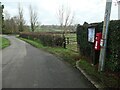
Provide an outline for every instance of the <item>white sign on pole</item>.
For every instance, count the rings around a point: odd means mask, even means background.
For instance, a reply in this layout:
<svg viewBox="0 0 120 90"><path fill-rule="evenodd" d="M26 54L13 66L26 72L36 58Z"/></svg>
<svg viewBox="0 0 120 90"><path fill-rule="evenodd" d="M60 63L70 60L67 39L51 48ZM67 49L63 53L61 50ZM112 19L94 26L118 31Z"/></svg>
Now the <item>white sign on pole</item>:
<svg viewBox="0 0 120 90"><path fill-rule="evenodd" d="M94 43L95 35L95 28L88 28L88 41Z"/></svg>

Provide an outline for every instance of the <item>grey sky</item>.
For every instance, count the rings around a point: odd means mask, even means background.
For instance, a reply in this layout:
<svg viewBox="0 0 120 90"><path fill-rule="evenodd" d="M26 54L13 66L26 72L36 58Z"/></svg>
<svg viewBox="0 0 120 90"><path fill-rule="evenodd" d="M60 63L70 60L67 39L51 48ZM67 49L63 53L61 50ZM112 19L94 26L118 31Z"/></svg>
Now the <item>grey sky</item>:
<svg viewBox="0 0 120 90"><path fill-rule="evenodd" d="M57 16L56 13L60 5L63 5L67 7L70 7L71 11L73 11L75 14L75 19L74 23L77 24L79 23L82 24L86 21L86 22L91 23L96 22L100 22L104 20L105 5L106 1L107 0L14 0L10 1L6 0L1 0L2 4L6 5L5 6L4 12L5 11L7 10L10 14L12 16L13 16L17 15L18 9L17 11L18 3L19 2L21 2L22 6L24 10L24 17L25 19L27 24L29 24L29 12L28 8L30 4L32 4L34 8L38 11L39 18L39 22L41 22L43 24L58 24ZM118 19L118 6L115 6L115 4L113 1L111 16L111 20L115 20Z"/></svg>

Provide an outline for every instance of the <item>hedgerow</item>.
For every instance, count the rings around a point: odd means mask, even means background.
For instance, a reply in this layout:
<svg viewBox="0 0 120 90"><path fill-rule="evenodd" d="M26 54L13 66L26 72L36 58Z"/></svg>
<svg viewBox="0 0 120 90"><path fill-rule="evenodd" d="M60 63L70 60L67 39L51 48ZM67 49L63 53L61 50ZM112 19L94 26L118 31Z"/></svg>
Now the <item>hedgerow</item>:
<svg viewBox="0 0 120 90"><path fill-rule="evenodd" d="M53 46L51 47L55 46L54 47L60 46L58 47L63 47L63 44L64 40L62 36L58 34L54 33L55 34L51 33L49 33L45 32L47 33L43 32L39 33L35 32L22 32L21 34L20 32L20 37L33 40L37 40L41 42L44 46Z"/></svg>
<svg viewBox="0 0 120 90"><path fill-rule="evenodd" d="M120 53L119 55L120 51L120 20L113 20L115 21L110 21L109 25L108 36L107 44L106 55L106 69L108 69L112 71L116 72L120 71ZM89 24L85 23L84 25L78 25L77 28L77 40L80 54L83 56L87 57L87 59L88 57L91 61L96 60L98 63L99 55L97 56L98 58L96 58L96 52L94 49L94 44L96 43L92 43L88 42L88 27L93 26L97 29L96 30L95 33L100 32L102 32L103 24L103 22L99 22L101 23L95 23Z"/></svg>

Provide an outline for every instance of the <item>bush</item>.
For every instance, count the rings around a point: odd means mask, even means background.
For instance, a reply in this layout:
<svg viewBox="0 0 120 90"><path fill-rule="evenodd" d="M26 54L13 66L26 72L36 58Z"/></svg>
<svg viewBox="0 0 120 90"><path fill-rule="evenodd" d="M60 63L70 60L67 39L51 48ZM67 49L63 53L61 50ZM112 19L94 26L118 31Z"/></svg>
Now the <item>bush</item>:
<svg viewBox="0 0 120 90"><path fill-rule="evenodd" d="M116 72L120 71L120 53L119 55L120 49L120 45L119 47L120 43L120 20L113 20L115 21L110 21L109 27L108 38L107 46L106 55L106 68L112 71L118 71ZM102 32L103 24L103 22L99 23L95 23L89 24L85 23L83 26L79 25L78 24L77 31L77 40L80 53L82 55L88 58L91 58L91 60L94 59L90 57L92 57L92 54L95 58L94 54L95 52L94 47L94 43L92 44L88 42L87 37L88 39L87 33L88 35L87 31L89 26L94 26L96 28L96 32L95 30L96 34L98 32Z"/></svg>
<svg viewBox="0 0 120 90"><path fill-rule="evenodd" d="M48 32L44 33L45 32L40 33L26 32L28 33L23 32L25 33L20 33L20 37L29 39L34 40L38 40L45 46L50 46L59 47L57 46L62 47L63 45L63 37L60 36L60 35L53 33L55 34L51 33L46 33Z"/></svg>

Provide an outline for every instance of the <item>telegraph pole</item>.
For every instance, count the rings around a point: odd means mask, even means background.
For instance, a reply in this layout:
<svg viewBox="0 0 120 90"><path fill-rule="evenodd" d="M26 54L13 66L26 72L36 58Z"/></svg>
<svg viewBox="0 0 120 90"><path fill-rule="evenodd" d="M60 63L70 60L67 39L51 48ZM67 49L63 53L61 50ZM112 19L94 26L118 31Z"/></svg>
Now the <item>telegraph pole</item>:
<svg viewBox="0 0 120 90"><path fill-rule="evenodd" d="M106 52L107 41L108 29L110 18L111 8L112 4L112 0L106 0L106 6L104 20L103 28L102 35L101 44L101 48L99 60L99 64L98 71L104 71L105 60Z"/></svg>
<svg viewBox="0 0 120 90"><path fill-rule="evenodd" d="M116 2L118 3L118 18L120 21L120 1Z"/></svg>
<svg viewBox="0 0 120 90"><path fill-rule="evenodd" d="M1 35L2 27L2 6L0 1L0 33Z"/></svg>
<svg viewBox="0 0 120 90"><path fill-rule="evenodd" d="M2 51L0 51L0 89L2 89ZM2 6L0 1L0 35L2 31ZM0 38L0 44L2 44L1 42L2 40ZM1 46L3 45L0 45Z"/></svg>

